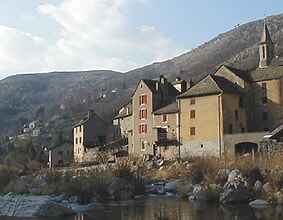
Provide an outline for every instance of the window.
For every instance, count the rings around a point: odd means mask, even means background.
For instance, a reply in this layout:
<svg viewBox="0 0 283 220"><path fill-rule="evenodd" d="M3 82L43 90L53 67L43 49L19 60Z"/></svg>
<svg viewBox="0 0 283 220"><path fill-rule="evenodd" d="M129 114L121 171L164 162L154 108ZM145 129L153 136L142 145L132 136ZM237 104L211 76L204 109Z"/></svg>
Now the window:
<svg viewBox="0 0 283 220"><path fill-rule="evenodd" d="M239 117L238 110L235 110L235 118L237 122L239 119Z"/></svg>
<svg viewBox="0 0 283 220"><path fill-rule="evenodd" d="M205 147L203 146L205 145L201 144L201 148Z"/></svg>
<svg viewBox="0 0 283 220"><path fill-rule="evenodd" d="M75 141L76 144L78 144L78 138L76 138Z"/></svg>
<svg viewBox="0 0 283 220"><path fill-rule="evenodd" d="M190 101L191 106L192 105L195 105L196 101L193 97Z"/></svg>
<svg viewBox="0 0 283 220"><path fill-rule="evenodd" d="M147 95L143 95L139 97L139 104L141 105L143 105L147 104Z"/></svg>
<svg viewBox="0 0 283 220"><path fill-rule="evenodd" d="M229 124L229 133L232 134L233 132L233 125L231 124Z"/></svg>
<svg viewBox="0 0 283 220"><path fill-rule="evenodd" d="M165 114L163 115L162 116L162 122L167 122L167 115Z"/></svg>
<svg viewBox="0 0 283 220"><path fill-rule="evenodd" d="M265 49L264 45L262 48L262 52L263 58L264 60L266 58Z"/></svg>
<svg viewBox="0 0 283 220"><path fill-rule="evenodd" d="M194 136L196 133L196 128L195 127L191 127L190 130L190 136Z"/></svg>
<svg viewBox="0 0 283 220"><path fill-rule="evenodd" d="M195 110L191 110L190 113L190 117L191 119L195 119Z"/></svg>
<svg viewBox="0 0 283 220"><path fill-rule="evenodd" d="M139 131L140 135L142 133L147 133L147 124L140 124L139 127Z"/></svg>
<svg viewBox="0 0 283 220"><path fill-rule="evenodd" d="M268 113L267 112L263 112L262 117L263 120L266 121L268 120Z"/></svg>
<svg viewBox="0 0 283 220"><path fill-rule="evenodd" d="M79 126L79 132L83 131L82 130L82 126Z"/></svg>
<svg viewBox="0 0 283 220"><path fill-rule="evenodd" d="M139 118L142 119L146 119L147 117L147 110L145 109L141 109L139 114Z"/></svg>
<svg viewBox="0 0 283 220"><path fill-rule="evenodd" d="M79 141L79 143L82 143L82 138L80 136Z"/></svg>
<svg viewBox="0 0 283 220"><path fill-rule="evenodd" d="M146 148L147 142L146 141L142 141L141 144L141 148L143 152Z"/></svg>

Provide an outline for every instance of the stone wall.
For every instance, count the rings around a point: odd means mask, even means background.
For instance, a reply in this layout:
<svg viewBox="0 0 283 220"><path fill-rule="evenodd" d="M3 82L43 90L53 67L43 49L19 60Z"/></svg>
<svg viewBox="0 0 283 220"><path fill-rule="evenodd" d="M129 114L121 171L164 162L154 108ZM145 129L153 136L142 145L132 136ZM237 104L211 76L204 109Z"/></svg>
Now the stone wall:
<svg viewBox="0 0 283 220"><path fill-rule="evenodd" d="M209 141L190 141L183 143L182 144L180 148L181 154L181 158L191 157L200 156L212 156L219 157L220 155L220 148L218 139L213 139Z"/></svg>
<svg viewBox="0 0 283 220"><path fill-rule="evenodd" d="M266 132L256 132L252 133L248 133L232 134L228 134L224 135L224 145L227 151L227 156L235 156L235 145L239 143L248 142L258 144L262 141L263 137L263 136L267 134Z"/></svg>

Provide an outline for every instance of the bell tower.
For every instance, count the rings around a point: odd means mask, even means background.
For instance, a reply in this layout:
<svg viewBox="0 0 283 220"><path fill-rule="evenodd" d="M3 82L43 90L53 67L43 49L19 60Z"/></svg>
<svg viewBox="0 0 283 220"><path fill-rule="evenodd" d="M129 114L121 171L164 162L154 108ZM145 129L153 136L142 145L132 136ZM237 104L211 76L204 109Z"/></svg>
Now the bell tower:
<svg viewBox="0 0 283 220"><path fill-rule="evenodd" d="M270 63L273 58L274 45L271 38L270 33L266 24L265 19L264 21L264 27L259 47L259 54L260 58L259 63L259 68L264 68L268 67Z"/></svg>

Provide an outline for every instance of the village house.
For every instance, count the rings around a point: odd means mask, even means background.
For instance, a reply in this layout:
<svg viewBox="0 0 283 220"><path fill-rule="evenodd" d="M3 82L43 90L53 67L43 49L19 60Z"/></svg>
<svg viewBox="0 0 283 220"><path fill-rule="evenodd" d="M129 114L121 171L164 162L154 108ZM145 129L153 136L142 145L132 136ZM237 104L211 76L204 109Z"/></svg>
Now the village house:
<svg viewBox="0 0 283 220"><path fill-rule="evenodd" d="M53 147L49 148L46 147L44 150L48 156L48 167L50 168L66 166L70 164L73 160L73 149L72 144L66 143Z"/></svg>
<svg viewBox="0 0 283 220"><path fill-rule="evenodd" d="M182 147L182 155L209 155L220 156L227 155L231 156L241 154L258 151L260 143L268 131L272 129L282 119L283 95L282 97L283 81L283 60L274 55L274 46L268 29L265 23L259 46L259 63L257 68L253 70L240 70L223 64L213 75L209 75L199 82L185 93L178 97L180 113L180 127Z"/></svg>
<svg viewBox="0 0 283 220"><path fill-rule="evenodd" d="M121 109L119 113L114 119L113 123L119 127L121 135L125 134L125 128L127 128L127 133L126 137L128 138L128 151L130 155L140 156L144 156L148 155L165 157L171 159L176 157L178 146L178 131L177 124L178 110L176 101L176 97L187 89L186 81L177 78L173 83L168 81L163 75L157 80L152 80L144 79L139 82L134 92L130 103ZM130 114L125 114L126 108L130 109Z"/></svg>
<svg viewBox="0 0 283 220"><path fill-rule="evenodd" d="M99 150L99 147L103 147L106 143L107 135L107 131L108 127L106 122L102 119L92 110L90 110L87 117L74 126L73 130L74 144L74 162L79 163L86 162L93 159L97 150Z"/></svg>
<svg viewBox="0 0 283 220"><path fill-rule="evenodd" d="M128 106L132 105L131 114L120 114L116 116L121 120L118 124L123 135L127 126L127 137L129 141L129 153L141 156L145 155L160 156L168 158L195 156L231 156L258 151L263 137L282 119L283 95L283 60L279 57L274 55L274 45L267 27L265 23L259 46L259 62L258 67L252 70L242 70L226 65L221 65L215 73L207 76L194 85L185 91L187 85L183 80L179 79L171 83L162 75L159 80L140 80ZM127 125L120 122L127 118ZM124 107L121 112L125 111Z"/></svg>

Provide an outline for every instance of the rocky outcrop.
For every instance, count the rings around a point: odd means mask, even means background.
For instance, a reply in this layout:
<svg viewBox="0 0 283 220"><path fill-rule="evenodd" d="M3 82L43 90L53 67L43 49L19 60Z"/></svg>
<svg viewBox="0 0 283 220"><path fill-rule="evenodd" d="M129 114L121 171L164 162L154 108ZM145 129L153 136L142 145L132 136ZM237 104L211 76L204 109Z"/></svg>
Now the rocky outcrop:
<svg viewBox="0 0 283 220"><path fill-rule="evenodd" d="M266 208L270 205L269 204L267 201L258 199L259 200L255 200L249 203L249 204L251 207L259 209Z"/></svg>
<svg viewBox="0 0 283 220"><path fill-rule="evenodd" d="M0 197L0 216L19 217L23 218L36 217L59 217L73 215L80 212L88 210L94 207L94 204L90 204L85 206L80 205L76 203L71 203L68 201L63 199L63 196L51 197L53 196L33 196L17 195L9 193L7 195Z"/></svg>
<svg viewBox="0 0 283 220"><path fill-rule="evenodd" d="M221 193L220 198L220 202L224 204L239 203L247 203L251 201L252 199L252 195L250 191L248 190L246 181L239 170L232 170L228 177L228 181L225 184L223 188L223 193Z"/></svg>

